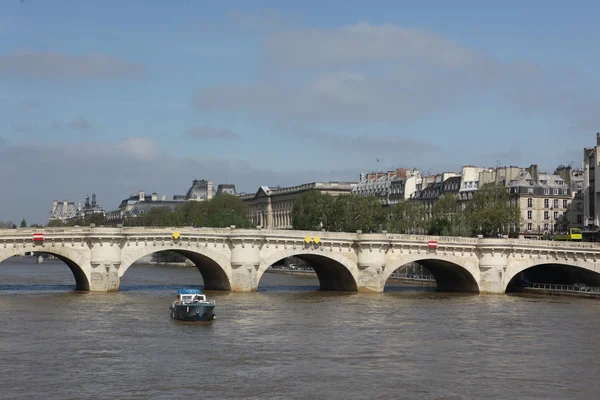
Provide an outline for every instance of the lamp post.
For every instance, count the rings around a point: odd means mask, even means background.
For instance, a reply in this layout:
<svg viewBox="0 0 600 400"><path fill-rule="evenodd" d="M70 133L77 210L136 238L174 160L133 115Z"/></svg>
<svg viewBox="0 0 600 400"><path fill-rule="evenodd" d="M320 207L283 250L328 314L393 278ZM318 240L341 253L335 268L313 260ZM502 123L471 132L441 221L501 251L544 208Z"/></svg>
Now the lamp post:
<svg viewBox="0 0 600 400"><path fill-rule="evenodd" d="M551 229L551 233L550 237L552 240L553 232L553 207L550 207L550 217Z"/></svg>

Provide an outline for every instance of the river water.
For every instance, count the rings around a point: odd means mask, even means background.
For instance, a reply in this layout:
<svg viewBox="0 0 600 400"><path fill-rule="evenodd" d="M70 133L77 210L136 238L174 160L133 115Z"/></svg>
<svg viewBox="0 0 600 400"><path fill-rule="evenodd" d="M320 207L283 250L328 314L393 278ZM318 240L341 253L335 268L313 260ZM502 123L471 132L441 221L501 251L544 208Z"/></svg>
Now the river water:
<svg viewBox="0 0 600 400"><path fill-rule="evenodd" d="M0 264L0 399L452 399L597 399L600 392L600 301L552 297L492 296L447 294L414 287L392 286L383 294L352 294L319 292L316 278L265 273L257 293L206 292L217 304L215 322L196 324L171 320L168 309L178 287L200 285L201 277L197 269L134 265L123 278L120 293L73 293L74 280L65 263L49 260L38 266L32 258L12 258Z"/></svg>

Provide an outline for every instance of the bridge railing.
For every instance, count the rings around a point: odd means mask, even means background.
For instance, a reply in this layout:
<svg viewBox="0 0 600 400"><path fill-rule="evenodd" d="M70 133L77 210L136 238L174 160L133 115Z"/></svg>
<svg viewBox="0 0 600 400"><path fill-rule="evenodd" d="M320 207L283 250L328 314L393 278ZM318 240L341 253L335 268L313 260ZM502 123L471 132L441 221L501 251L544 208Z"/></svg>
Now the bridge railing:
<svg viewBox="0 0 600 400"><path fill-rule="evenodd" d="M560 291L564 292L591 293L600 293L600 287L594 287L578 285L551 284L546 283L526 283L521 286L527 288L543 290Z"/></svg>

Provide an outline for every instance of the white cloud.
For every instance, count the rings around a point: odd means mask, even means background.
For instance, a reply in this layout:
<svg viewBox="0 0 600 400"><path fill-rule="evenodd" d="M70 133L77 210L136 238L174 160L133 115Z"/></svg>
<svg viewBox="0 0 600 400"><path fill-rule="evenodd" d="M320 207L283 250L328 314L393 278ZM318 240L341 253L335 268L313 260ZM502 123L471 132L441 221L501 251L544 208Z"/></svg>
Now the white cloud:
<svg viewBox="0 0 600 400"><path fill-rule="evenodd" d="M145 161L152 161L158 159L160 155L160 150L154 141L154 140L147 138L138 137L132 138L123 141L118 144L118 148L126 154L132 157L136 160Z"/></svg>
<svg viewBox="0 0 600 400"><path fill-rule="evenodd" d="M284 68L293 68L335 66L347 66L351 64L375 64L385 62L412 62L443 67L456 68L470 67L475 64L484 64L490 61L484 56L469 50L442 36L429 32L405 28L389 24L373 25L367 22L360 22L356 24L331 30L313 29L274 33L267 41L266 45L268 58L271 64Z"/></svg>
<svg viewBox="0 0 600 400"><path fill-rule="evenodd" d="M272 130L275 132L283 132L289 136L305 143L308 141L321 145L325 144L350 151L361 153L367 152L377 154L392 154L396 157L400 157L404 158L408 155L419 153L439 152L440 148L436 145L418 138L406 137L398 135L394 136L390 135L386 136L365 134L359 135L348 135L336 134L325 130L304 128L296 126L280 123Z"/></svg>
<svg viewBox="0 0 600 400"><path fill-rule="evenodd" d="M145 74L146 70L144 65L97 53L91 53L84 55L73 55L50 51L17 51L10 54L0 55L0 76L11 78L30 78L51 80L64 79L118 79L139 77Z"/></svg>
<svg viewBox="0 0 600 400"><path fill-rule="evenodd" d="M201 111L214 109L246 112L253 116L268 119L276 118L318 122L323 121L339 122L358 121L399 123L412 122L439 111L445 112L475 106L497 106L498 102L511 105L514 110L534 114L561 114L574 119L588 119L593 113L580 111L597 95L584 95L580 89L587 81L568 68L550 68L527 61L504 62L488 54L471 49L445 37L434 33L387 24L380 25L362 22L335 29L313 29L273 32L266 39L262 64L264 78L252 84L234 85L216 85L200 87L191 105Z"/></svg>
<svg viewBox="0 0 600 400"><path fill-rule="evenodd" d="M42 103L40 101L33 99L27 99L22 102L23 107L33 109L37 109L42 107Z"/></svg>
<svg viewBox="0 0 600 400"><path fill-rule="evenodd" d="M92 129L92 126L88 119L84 117L79 117L72 121L67 124L67 128L74 130L83 131Z"/></svg>
<svg viewBox="0 0 600 400"><path fill-rule="evenodd" d="M236 133L229 129L217 129L205 126L198 126L185 131L183 135L184 137L189 139L208 140L230 140L239 139L240 136Z"/></svg>
<svg viewBox="0 0 600 400"><path fill-rule="evenodd" d="M237 28L259 31L267 31L280 29L288 23L287 18L282 14L276 10L272 9L268 9L254 12L238 9L232 9L227 14L227 19L230 24Z"/></svg>

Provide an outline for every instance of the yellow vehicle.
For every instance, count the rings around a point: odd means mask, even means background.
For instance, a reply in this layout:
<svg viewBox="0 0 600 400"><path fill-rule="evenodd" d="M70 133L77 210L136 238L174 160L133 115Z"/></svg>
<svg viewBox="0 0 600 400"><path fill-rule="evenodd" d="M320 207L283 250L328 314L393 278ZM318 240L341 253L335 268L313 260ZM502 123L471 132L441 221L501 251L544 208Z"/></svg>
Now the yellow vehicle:
<svg viewBox="0 0 600 400"><path fill-rule="evenodd" d="M570 228L568 234L558 235L553 235L550 240L563 241L582 241L582 230L578 228Z"/></svg>

